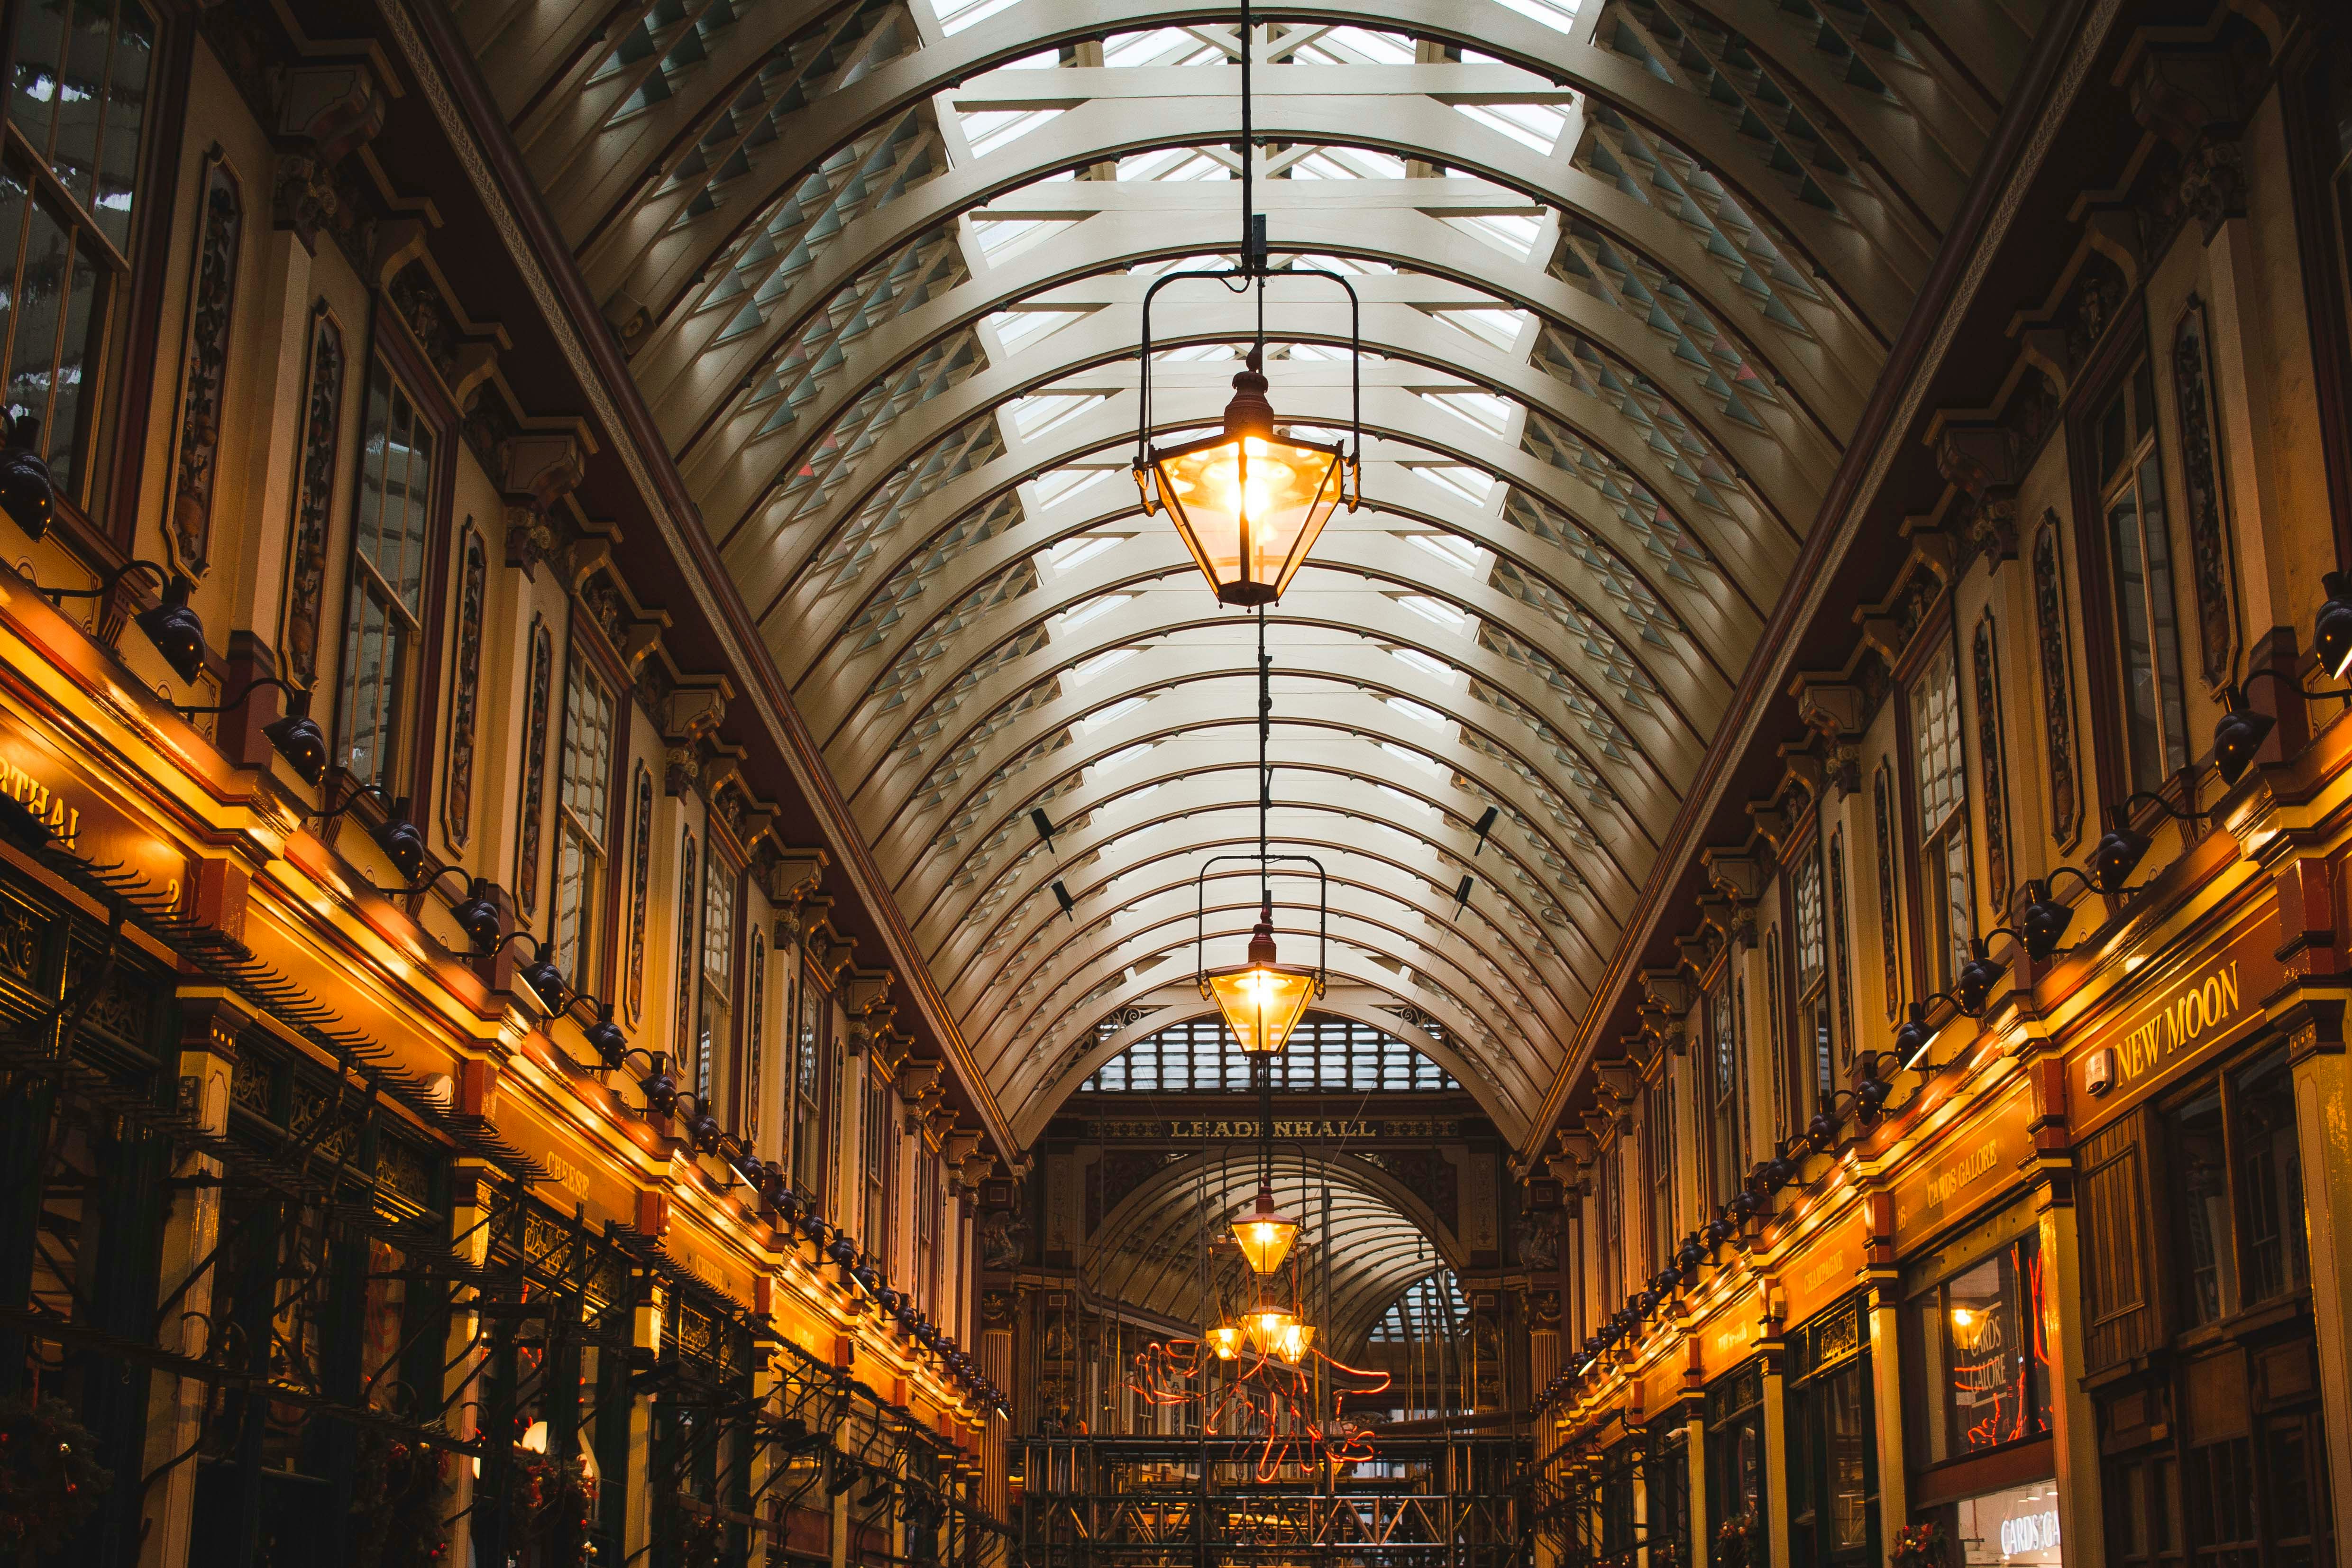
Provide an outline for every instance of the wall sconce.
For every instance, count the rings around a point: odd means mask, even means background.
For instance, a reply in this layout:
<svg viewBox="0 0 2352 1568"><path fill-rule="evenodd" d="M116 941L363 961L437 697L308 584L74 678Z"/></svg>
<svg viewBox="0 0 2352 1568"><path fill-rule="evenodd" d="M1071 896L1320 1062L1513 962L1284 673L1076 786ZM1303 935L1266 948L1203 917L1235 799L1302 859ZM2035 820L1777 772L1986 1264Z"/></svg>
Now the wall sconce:
<svg viewBox="0 0 2352 1568"><path fill-rule="evenodd" d="M152 571L163 585L162 602L132 617L135 624L182 681L193 684L203 671L205 648L203 625L189 603L194 585L188 578L153 561L131 560L104 574L97 588L83 590L35 587L56 606L67 598L104 599L131 571Z"/></svg>

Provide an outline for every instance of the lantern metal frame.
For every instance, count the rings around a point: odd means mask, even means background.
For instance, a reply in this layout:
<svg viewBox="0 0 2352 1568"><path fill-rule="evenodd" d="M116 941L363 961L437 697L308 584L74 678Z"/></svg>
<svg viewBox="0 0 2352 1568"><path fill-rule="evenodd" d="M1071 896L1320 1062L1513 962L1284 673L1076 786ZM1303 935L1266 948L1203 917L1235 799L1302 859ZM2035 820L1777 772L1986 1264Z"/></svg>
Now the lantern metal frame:
<svg viewBox="0 0 2352 1568"><path fill-rule="evenodd" d="M1132 468L1147 517L1168 509L1186 545L1223 603L1256 608L1276 600L1300 567L1328 517L1342 503L1352 513L1361 505L1362 413L1360 297L1349 278L1325 268L1286 268L1282 277L1328 279L1345 291L1349 306L1350 413L1348 442L1320 441L1303 437L1278 424L1267 398L1264 369L1265 286L1271 272L1265 216L1255 212L1251 5L1240 4L1242 243L1238 266L1221 268L1192 268L1166 274L1151 281L1143 298L1139 353L1139 424ZM1165 464L1214 447L1234 444L1241 475L1238 498L1246 496L1247 446L1251 437L1325 454L1337 468L1325 470L1325 485L1336 483L1336 493L1283 558L1271 582L1252 577L1246 500L1237 499L1239 577L1221 584L1180 503L1161 489ZM1253 342L1219 432L1163 448L1152 445L1152 306L1161 289L1182 279L1213 279L1235 294L1255 289L1256 323Z"/></svg>

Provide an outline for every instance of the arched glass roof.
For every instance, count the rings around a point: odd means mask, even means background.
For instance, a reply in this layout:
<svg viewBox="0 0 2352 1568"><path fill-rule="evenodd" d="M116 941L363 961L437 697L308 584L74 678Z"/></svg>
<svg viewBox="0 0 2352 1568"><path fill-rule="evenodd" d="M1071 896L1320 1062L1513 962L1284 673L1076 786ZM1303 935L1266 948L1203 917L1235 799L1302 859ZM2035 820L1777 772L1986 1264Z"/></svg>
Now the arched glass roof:
<svg viewBox="0 0 2352 1568"><path fill-rule="evenodd" d="M1401 1039L1361 1022L1310 1012L1295 1029L1283 1052L1270 1060L1272 1085L1276 1093L1358 1093L1452 1090L1461 1086L1442 1066ZM1202 1018L1166 1026L1101 1065L1081 1086L1084 1092L1180 1094L1253 1091L1252 1061L1220 1018Z"/></svg>
<svg viewBox="0 0 2352 1568"><path fill-rule="evenodd" d="M1515 1140L1533 1131L1790 569L1887 351L1985 148L2042 5L2032 0L1893 6L1842 0L1307 0L1266 7L1257 29L1255 174L1276 265L1347 270L1363 300L1364 510L1338 518L1273 617L1275 836L1330 867L1331 1005L1367 1022L1408 1012L1443 1034L1429 1048ZM1255 832L1254 629L1211 597L1165 521L1140 517L1124 468L1137 421L1139 304L1157 272L1228 255L1238 229L1236 12L1200 0L451 0L458 23L672 449L719 558L916 935L948 1016L1015 1138L1026 1139L1139 1027L1191 1013L1195 873ZM1154 416L1166 432L1215 420L1254 307L1210 284L1174 285L1155 314ZM1272 279L1272 398L1286 420L1329 427L1348 416L1347 316L1327 282ZM1255 914L1252 888L1223 879L1206 898L1210 963L1232 962ZM1277 912L1286 953L1315 924L1294 905Z"/></svg>

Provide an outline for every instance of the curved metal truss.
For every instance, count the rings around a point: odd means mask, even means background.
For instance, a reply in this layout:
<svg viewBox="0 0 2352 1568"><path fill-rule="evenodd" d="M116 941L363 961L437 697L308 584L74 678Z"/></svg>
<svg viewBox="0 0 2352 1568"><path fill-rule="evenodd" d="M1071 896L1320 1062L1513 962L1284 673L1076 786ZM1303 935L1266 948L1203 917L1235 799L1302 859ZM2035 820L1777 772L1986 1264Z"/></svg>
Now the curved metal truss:
<svg viewBox="0 0 2352 1568"><path fill-rule="evenodd" d="M1991 132L2041 6L1980 0L1923 7L1856 0L1402 0L1285 4L1260 31L1256 147L1241 153L1231 10L1155 0L645 0L621 6L461 0L455 10L676 454L721 558L824 753L1010 1125L1034 1137L1107 1019L1159 994L1192 938L1177 907L1199 861L1242 837L1255 804L1251 636L1200 587L1173 533L1141 518L1120 468L1135 415L1138 306L1152 276L1226 245L1239 157L1253 157L1276 263L1346 270L1363 299L1366 509L1334 524L1275 616L1276 832L1330 866L1334 978L1435 1019L1497 1126L1521 1137L1552 1082L1794 561L1842 448ZM1170 290L1153 414L1171 431L1215 419L1249 307L1202 285ZM1346 405L1345 317L1327 291L1273 280L1273 398L1294 421L1338 423ZM1212 943L1246 932L1253 903L1237 883L1213 910Z"/></svg>

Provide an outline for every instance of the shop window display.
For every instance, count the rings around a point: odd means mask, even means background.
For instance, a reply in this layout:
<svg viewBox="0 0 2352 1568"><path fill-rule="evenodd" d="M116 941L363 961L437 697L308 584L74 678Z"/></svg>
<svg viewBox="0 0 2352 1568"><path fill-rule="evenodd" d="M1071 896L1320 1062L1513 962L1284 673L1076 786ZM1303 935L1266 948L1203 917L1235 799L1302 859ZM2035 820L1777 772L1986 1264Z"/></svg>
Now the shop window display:
<svg viewBox="0 0 2352 1568"><path fill-rule="evenodd" d="M1908 1309L1913 1322L1906 1342L1916 1356L1917 1386L1931 1393L1916 1408L1919 1451L1930 1465L2042 1436L2050 1429L2048 1347L2042 1342L2042 1276L2036 1237L2030 1232L1913 1299Z"/></svg>

